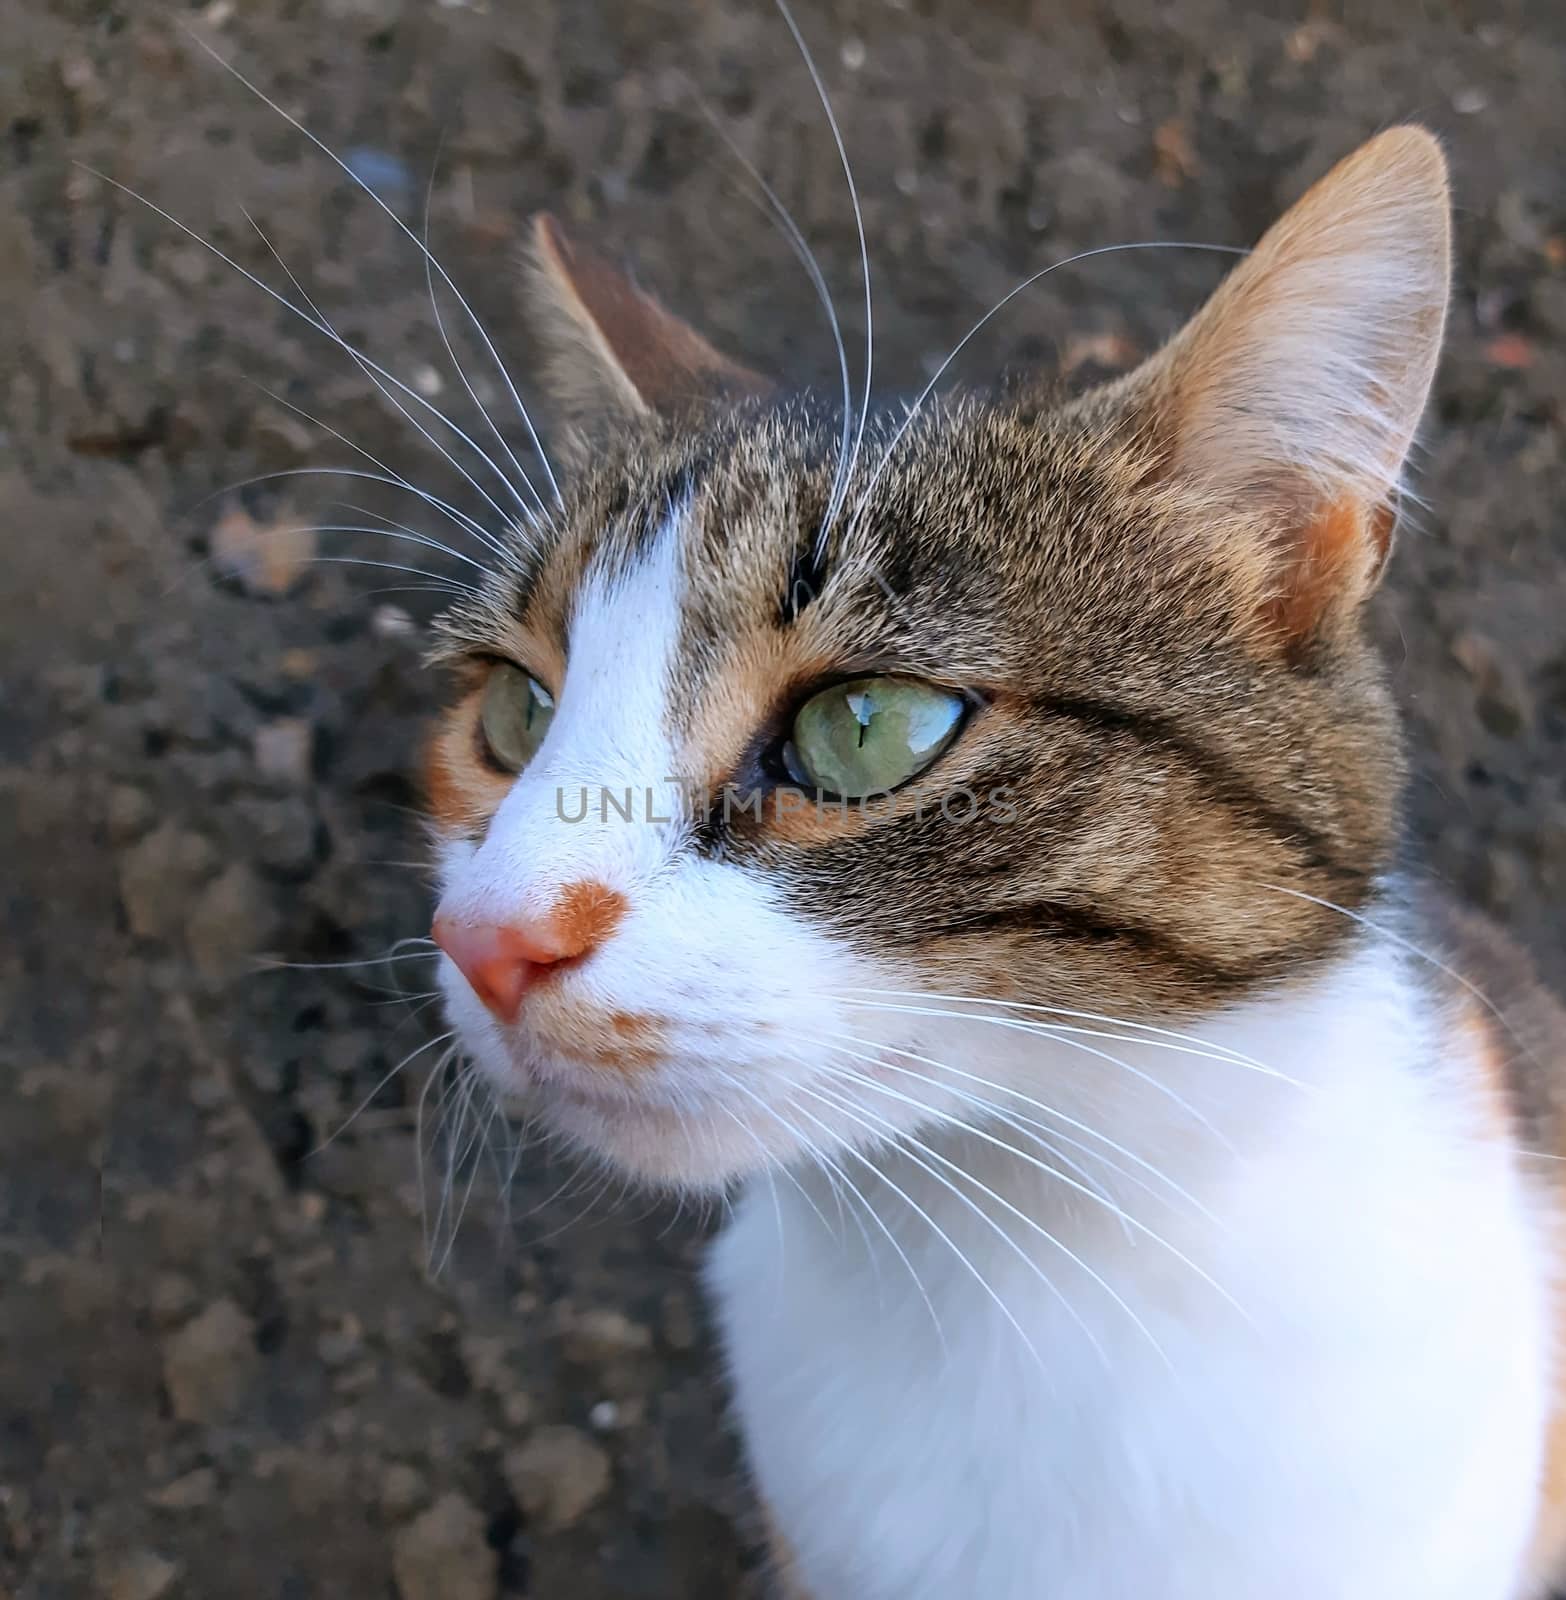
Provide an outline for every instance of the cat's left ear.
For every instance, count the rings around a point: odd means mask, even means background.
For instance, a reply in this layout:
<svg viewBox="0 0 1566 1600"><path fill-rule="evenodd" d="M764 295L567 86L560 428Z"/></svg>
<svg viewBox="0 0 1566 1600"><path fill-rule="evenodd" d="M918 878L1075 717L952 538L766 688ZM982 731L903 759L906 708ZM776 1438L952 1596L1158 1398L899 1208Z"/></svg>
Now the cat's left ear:
<svg viewBox="0 0 1566 1600"><path fill-rule="evenodd" d="M543 213L534 219L526 287L527 308L546 355L545 381L562 422L580 438L590 438L656 413L669 413L767 395L773 387L767 379L727 357L595 251L569 238L555 218Z"/></svg>
<svg viewBox="0 0 1566 1600"><path fill-rule="evenodd" d="M1436 139L1418 127L1399 127L1379 135L1338 165L1277 222L1176 339L1129 382L1149 413L1165 471L1212 495L1214 506L1252 518L1267 548L1271 619L1289 641L1300 641L1328 617L1357 605L1373 587L1390 548L1399 479L1435 374L1448 298L1450 231L1446 164Z"/></svg>

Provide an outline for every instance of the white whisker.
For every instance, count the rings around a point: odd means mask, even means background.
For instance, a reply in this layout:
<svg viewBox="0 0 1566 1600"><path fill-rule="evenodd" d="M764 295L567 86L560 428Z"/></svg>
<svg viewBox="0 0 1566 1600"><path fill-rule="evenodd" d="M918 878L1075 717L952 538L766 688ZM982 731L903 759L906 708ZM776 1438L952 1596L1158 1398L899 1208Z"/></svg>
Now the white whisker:
<svg viewBox="0 0 1566 1600"><path fill-rule="evenodd" d="M896 1127L872 1113L861 1114L845 1098L805 1087L802 1091L873 1134L878 1141L885 1141L890 1131L892 1143L907 1159L946 1188L1002 1238L1082 1326L1085 1335L1102 1356L1102 1349L1059 1289L995 1219L903 1142ZM847 1143L842 1147L894 1188L959 1259L978 1282L1024 1344L1042 1371L1048 1373L1041 1355L1009 1307L969 1258L918 1204L899 1188L879 1166Z"/></svg>
<svg viewBox="0 0 1566 1600"><path fill-rule="evenodd" d="M1113 1197L1098 1177L1088 1167L1059 1148L1063 1144L1080 1152L1118 1176L1134 1183L1167 1203L1167 1197L1160 1195L1144 1180L1130 1174L1104 1152L1060 1132L1037 1119L1008 1112L1002 1107L967 1090L959 1090L932 1077L909 1068L877 1060L882 1068L898 1072L954 1098L983 1117L996 1121L1036 1145L1094 1191L1107 1203L1114 1204ZM876 1042L842 1035L843 1042L876 1046ZM1129 1226L1122 1221L1122 1230L1128 1243L1134 1243ZM826 1041L822 1041L823 1048L830 1048Z"/></svg>
<svg viewBox="0 0 1566 1600"><path fill-rule="evenodd" d="M907 1009L912 1014L927 1014L960 1020L1021 1021L991 1017L986 1013L897 1006L852 998L862 994L906 997L923 1001L937 1001L963 1005L993 1005L1009 1010L1052 1016L1063 1016L1102 1023L1108 1026L1139 1030L1133 1035L1099 1032L1056 1022L1031 1024L1058 1033L1111 1039L1116 1042L1140 1044L1243 1067L1306 1092L1312 1092L1312 1086L1242 1052L1190 1035L1148 1024L1085 1011L985 997L947 995L909 991L858 989L831 997L863 1008L896 1011Z"/></svg>
<svg viewBox="0 0 1566 1600"><path fill-rule="evenodd" d="M377 535L399 542L413 543L468 565L487 577L489 570L479 562L454 550L437 540L414 532L362 524L323 523L299 524L289 522L260 534L263 539L270 533L296 532L320 535L335 534ZM458 585L470 593L481 592L469 585L459 585L459 581L446 574L412 568L403 570L417 571L438 584ZM210 555L197 564L198 571L219 565L221 557ZM327 558L311 556L312 561Z"/></svg>
<svg viewBox="0 0 1566 1600"><path fill-rule="evenodd" d="M420 1219L425 1259L429 1258L432 1246L425 1176L423 1129L429 1095L433 1086L444 1077L449 1064L457 1054L458 1046L454 1043L430 1071L416 1103L414 1151L415 1165L415 1179L420 1199Z"/></svg>
<svg viewBox="0 0 1566 1600"><path fill-rule="evenodd" d="M143 195L96 169L84 168L100 180L150 210L312 328L346 351L355 360L432 413L467 442L482 456L483 452L463 431L414 389L338 335L332 327L309 313L224 252L194 229ZM515 525L494 500L469 475L465 474L507 525ZM384 470L383 464L349 440L342 441ZM297 407L257 385L278 403L298 411ZM344 437L316 419L311 419L339 438Z"/></svg>
<svg viewBox="0 0 1566 1600"><path fill-rule="evenodd" d="M1155 1336L1136 1312L1096 1269L1043 1225L956 1162L947 1158L910 1132L898 1129L890 1120L861 1106L862 1110L892 1135L898 1147L907 1153L912 1146L954 1172L1057 1249L1096 1284L1122 1310L1166 1365L1172 1365ZM1101 1344L1065 1294L1007 1232L977 1204L948 1183L948 1187L989 1223L1025 1262L1029 1263L1089 1340L1107 1368L1109 1359ZM861 1087L879 1089L956 1125L962 1132L979 1133L960 1119L941 1114L858 1073L842 1069L833 1075ZM1064 1181L1070 1181L1044 1163L1036 1163L1042 1170ZM1012 1153L1033 1161L1014 1149ZM1013 1149L999 1140L1002 1149ZM1092 1193L1077 1185L1082 1193Z"/></svg>
<svg viewBox="0 0 1566 1600"><path fill-rule="evenodd" d="M406 223L356 171L317 136L196 33L186 29L199 47L259 100L325 155L365 194L420 251L425 260L453 296L468 318L500 375L527 431L559 504L564 502L553 471L525 406L502 359L479 318L445 269Z"/></svg>
<svg viewBox="0 0 1566 1600"><path fill-rule="evenodd" d="M953 1254L964 1268L976 1281L1008 1322L1038 1364L1043 1369L1042 1358L1011 1310L967 1255L934 1220L924 1208L872 1160L850 1144L842 1144L843 1152L866 1168L904 1202L909 1208ZM928 1305L944 1350L950 1351L940 1324L919 1277L914 1272L914 1279ZM802 1106L795 1106L799 1113L818 1128L829 1139L835 1138L829 1126ZM832 1100L812 1090L804 1089L809 1094L834 1110L841 1111ZM875 1207L870 1205L870 1215L877 1217Z"/></svg>
<svg viewBox="0 0 1566 1600"><path fill-rule="evenodd" d="M228 483L193 503L186 514L190 514L212 501L252 486L292 477L329 476L372 482L406 491L504 557L506 552L476 519L452 504L420 488L386 468L374 473L351 467L318 466L275 470ZM285 401L280 401L314 424L332 432L323 422ZM364 455L362 448L345 439L349 447ZM255 385L272 398L279 399L261 385Z"/></svg>
<svg viewBox="0 0 1566 1600"><path fill-rule="evenodd" d="M1427 963L1460 985L1488 1010L1535 1065L1544 1066L1526 1042L1516 1033L1507 1017L1482 990L1462 974L1395 931L1359 913L1304 891L1263 882L1258 887L1306 901L1335 912L1396 944L1400 948Z"/></svg>
<svg viewBox="0 0 1566 1600"><path fill-rule="evenodd" d="M1153 1075L1108 1052L1051 1029L1049 1024L1022 1019L989 1016L979 1013L953 1013L956 1017L1038 1037L1047 1038L1066 1047L1117 1066L1134 1078L1144 1083L1183 1111L1208 1132L1229 1152L1233 1153L1234 1146L1209 1118L1176 1091Z"/></svg>
<svg viewBox="0 0 1566 1600"><path fill-rule="evenodd" d="M772 1161L758 1133L747 1125L731 1108L719 1102L719 1107L747 1137L761 1156L761 1169L770 1173L776 1168L784 1172L829 1235L832 1231L826 1218L799 1180L788 1168ZM714 1075L731 1089L756 1103L763 1111L781 1121L769 1107L731 1075L714 1066ZM784 1233L780 1209L777 1213L778 1242L781 1259ZM774 1209L778 1209L775 1188L773 1193Z"/></svg>
<svg viewBox="0 0 1566 1600"><path fill-rule="evenodd" d="M381 1078L356 1108L336 1129L310 1151L305 1159L311 1159L330 1147L355 1121L393 1079L424 1052L451 1041L455 1036L454 1029L427 1041L404 1057Z"/></svg>
<svg viewBox="0 0 1566 1600"><path fill-rule="evenodd" d="M538 519L549 520L547 508L528 474L494 421L469 379L452 343L437 299L432 264L433 258L428 247L431 207L435 182L436 164L432 164L431 175L426 192L422 241L427 291L438 334L460 381L531 496L537 512L525 502L512 480L500 474L532 525L538 527Z"/></svg>
<svg viewBox="0 0 1566 1600"><path fill-rule="evenodd" d="M850 1073L853 1080L956 1127L1029 1165L1097 1204L1108 1207L1112 1213L1166 1252L1202 1280L1249 1322L1249 1317L1237 1300L1204 1269L1159 1233L1114 1203L1043 1161L972 1124L859 1073ZM825 1041L818 1041L839 1052L872 1064L879 1064L873 1056ZM1098 1281L1102 1282L1090 1266L1079 1260L1078 1264ZM1104 1283L1107 1293L1115 1294L1111 1287ZM1076 1259L1066 1246L1054 1241Z"/></svg>
<svg viewBox="0 0 1566 1600"><path fill-rule="evenodd" d="M457 1220L455 1213L458 1174L476 1148L481 1132L481 1123L474 1102L479 1085L478 1074L471 1064L462 1063L456 1085L454 1126L447 1142L448 1155L443 1176L441 1202L436 1219L434 1233L439 1255L428 1263L431 1276L439 1276L449 1258L454 1243ZM452 1218L442 1233L449 1212ZM465 1133L471 1120L473 1132ZM442 1236L447 1242L441 1247Z"/></svg>
<svg viewBox="0 0 1566 1600"><path fill-rule="evenodd" d="M475 1155L486 1148L489 1130L499 1112L499 1103L480 1074L473 1072L474 1092L483 1089L490 1099L490 1108L481 1123L475 1114L475 1133L462 1159L472 1161L464 1191L451 1224L444 1253L433 1271L437 1278L444 1270L450 1259L477 1180L480 1165Z"/></svg>
<svg viewBox="0 0 1566 1600"><path fill-rule="evenodd" d="M241 211L298 293L311 314L334 341L348 353L381 394L397 411L486 501L505 524L512 524L513 520L478 483L452 452L435 437L407 408L377 374L374 364L347 343L248 210L241 205ZM410 390L448 428L473 449L492 470L515 499L530 526L537 528L537 520L532 510L503 471L469 435L424 397Z"/></svg>
<svg viewBox="0 0 1566 1600"><path fill-rule="evenodd" d="M379 586L361 591L365 598L376 598L414 594L433 594L449 596L460 592L439 581L431 583L419 584Z"/></svg>
<svg viewBox="0 0 1566 1600"><path fill-rule="evenodd" d="M1108 1295L1143 1334L1157 1354L1169 1364L1160 1345L1135 1312L1097 1271L1041 1224L962 1166L939 1152L912 1133L900 1129L886 1117L854 1102L846 1093L831 1093L845 1114L853 1110L861 1111L890 1136L895 1148L931 1174L987 1223L1035 1274L1076 1323L1107 1368L1108 1354L1068 1297L1026 1250L982 1207L912 1153L916 1150L945 1166L1064 1254ZM872 1081L848 1069L831 1070L833 1078L862 1087L877 1087ZM967 1132L966 1124L957 1124Z"/></svg>
<svg viewBox="0 0 1566 1600"><path fill-rule="evenodd" d="M252 385L276 404L307 421L382 471L390 474L392 469L380 458L324 420L256 380L251 379ZM498 516L502 524L520 533L520 527L457 460L391 396L387 395L388 399L473 488ZM502 560L507 559L509 553L504 545L476 519L462 513L463 525L483 544ZM384 390L379 380L367 370L372 382ZM358 360L357 353L344 344Z"/></svg>
<svg viewBox="0 0 1566 1600"><path fill-rule="evenodd" d="M588 1167L588 1176L596 1174L598 1181L591 1189L582 1207L563 1222L535 1237L535 1245L544 1243L559 1237L578 1226L589 1216L598 1202L620 1175L614 1168L600 1158L594 1167ZM579 1151L583 1148L572 1145Z"/></svg>
<svg viewBox="0 0 1566 1600"><path fill-rule="evenodd" d="M1204 251L1236 256L1249 254L1245 248L1198 242L1175 241L1138 241L1097 247L1082 251L1055 262L1020 282L972 325L940 364L906 413L874 470L850 517L850 527L856 524L866 508L873 490L901 441L946 372L962 351L992 319L1028 289L1054 272L1088 259L1113 253L1159 249Z"/></svg>
<svg viewBox="0 0 1566 1600"><path fill-rule="evenodd" d="M782 231L806 273L827 319L838 363L842 396L842 418L838 468L834 480L841 475L850 452L852 419L852 390L846 348L831 292L816 256L794 218L773 188L722 126L708 106L698 97L698 105L711 126L763 195L769 216Z"/></svg>
<svg viewBox="0 0 1566 1600"><path fill-rule="evenodd" d="M514 1140L511 1149L511 1158L499 1181L502 1212L502 1228L508 1234L513 1230L512 1198L523 1155L527 1146L527 1128L506 1117L505 1126L513 1132Z"/></svg>
<svg viewBox="0 0 1566 1600"><path fill-rule="evenodd" d="M817 65L786 0L775 0L776 7L790 32L811 79L832 134L850 198L858 238L863 289L866 338L862 400L857 425L849 444L849 416L845 409L843 441L837 470L816 542L815 557L818 563L824 554L827 538L842 504L854 472L869 411L873 362L873 313L871 275L861 203L840 127Z"/></svg>
<svg viewBox="0 0 1566 1600"><path fill-rule="evenodd" d="M763 1114L775 1121L798 1142L809 1158L828 1174L829 1180L839 1179L876 1224L908 1272L930 1316L943 1350L947 1349L945 1336L932 1301L911 1261L898 1240L863 1194L827 1151L813 1142L781 1113L728 1074L724 1074L725 1080L756 1104ZM880 1294L879 1256L873 1247L857 1210L854 1216L866 1248L866 1254L877 1277L877 1289ZM819 1211L795 1178L796 1185L820 1217ZM834 1196L839 1191L833 1181Z"/></svg>
<svg viewBox="0 0 1566 1600"><path fill-rule="evenodd" d="M578 1162L550 1193L513 1218L507 1217L512 1226L518 1226L528 1219L545 1211L557 1201L570 1199L582 1191L593 1171L586 1163ZM556 1147L560 1148L560 1141L556 1140Z"/></svg>
<svg viewBox="0 0 1566 1600"><path fill-rule="evenodd" d="M357 566L415 575L429 580L429 587L445 592L472 597L480 597L481 591L470 585L432 573L422 568L358 557L318 556L309 557L309 564L336 564Z"/></svg>
<svg viewBox="0 0 1566 1600"><path fill-rule="evenodd" d="M464 554L421 530L399 521L386 513L345 500L327 501L327 507L348 511L358 516L375 519L375 523L370 527L353 531L390 533L397 532L421 541L431 541L432 547L442 551L451 557L475 568L487 578L493 573L491 567ZM486 548L493 548L503 561L510 558L504 547L491 546L486 539Z"/></svg>
<svg viewBox="0 0 1566 1600"><path fill-rule="evenodd" d="M1227 1226L1198 1199L1159 1168L1094 1127L1022 1091L905 1048L845 1034L845 1041L898 1055L1014 1099L1094 1139L1162 1183L1214 1225L1227 1230ZM1019 1119L1078 1149L1087 1152L1150 1193L1156 1192L1145 1182L1080 1141L1026 1116ZM884 1067L932 1084L950 1093L954 1088L940 1080L890 1062L879 1062ZM1013 1117L994 1103L971 1096L971 1102L989 1110L1013 1126Z"/></svg>
<svg viewBox="0 0 1566 1600"><path fill-rule="evenodd" d="M432 941L415 939L401 939L382 954L358 959L324 962L295 962L261 958L256 963L258 970L290 970L315 971L346 970L412 960L427 960L439 954ZM410 943L424 943L432 946L427 950L402 953L401 946Z"/></svg>

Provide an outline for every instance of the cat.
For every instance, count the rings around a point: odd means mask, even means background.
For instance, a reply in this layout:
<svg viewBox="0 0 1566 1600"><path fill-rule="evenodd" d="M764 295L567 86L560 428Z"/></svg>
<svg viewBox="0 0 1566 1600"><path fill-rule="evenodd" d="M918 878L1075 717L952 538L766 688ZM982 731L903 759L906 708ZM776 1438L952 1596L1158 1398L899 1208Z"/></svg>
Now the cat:
<svg viewBox="0 0 1566 1600"><path fill-rule="evenodd" d="M1449 290L1449 195L1444 156L1426 131L1397 127L1350 155L1284 215L1171 343L1127 376L1075 399L1028 386L935 399L868 419L786 392L729 358L546 216L534 224L528 295L572 469L480 588L442 616L434 654L457 686L426 759L441 892L434 927L449 1018L479 1070L564 1140L652 1186L739 1195L706 1269L738 1419L787 1592L817 1600L1258 1600L1529 1600L1566 1577L1566 1412L1559 1386L1558 1224L1566 1018L1497 933L1426 896L1399 872L1399 722L1360 616L1389 556L1404 466L1436 368Z"/></svg>

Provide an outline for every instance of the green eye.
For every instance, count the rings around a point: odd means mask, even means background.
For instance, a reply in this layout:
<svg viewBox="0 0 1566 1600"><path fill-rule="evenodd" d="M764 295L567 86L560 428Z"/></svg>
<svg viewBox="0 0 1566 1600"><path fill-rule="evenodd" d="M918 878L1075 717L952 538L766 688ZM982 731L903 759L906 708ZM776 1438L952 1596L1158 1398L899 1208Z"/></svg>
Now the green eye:
<svg viewBox="0 0 1566 1600"><path fill-rule="evenodd" d="M838 684L815 695L797 712L784 758L796 777L824 793L848 800L894 790L929 767L959 732L967 704L962 695L916 680L891 677L867 677Z"/></svg>
<svg viewBox="0 0 1566 1600"><path fill-rule="evenodd" d="M499 765L513 772L519 772L535 754L547 731L554 711L554 700L539 683L519 668L508 663L499 663L492 669L483 691L480 715L481 728L489 753Z"/></svg>

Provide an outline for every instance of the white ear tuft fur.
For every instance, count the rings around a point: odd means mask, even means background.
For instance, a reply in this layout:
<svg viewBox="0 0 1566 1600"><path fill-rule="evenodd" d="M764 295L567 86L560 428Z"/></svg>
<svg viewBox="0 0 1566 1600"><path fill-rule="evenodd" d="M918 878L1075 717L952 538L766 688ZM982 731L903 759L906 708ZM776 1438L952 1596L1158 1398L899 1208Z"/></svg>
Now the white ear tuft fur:
<svg viewBox="0 0 1566 1600"><path fill-rule="evenodd" d="M1225 496L1280 490L1299 508L1352 501L1369 510L1393 494L1434 376L1447 304L1450 248L1446 163L1434 137L1411 125L1386 131L1340 163L1275 224L1202 310L1153 364L1156 402L1174 471Z"/></svg>

